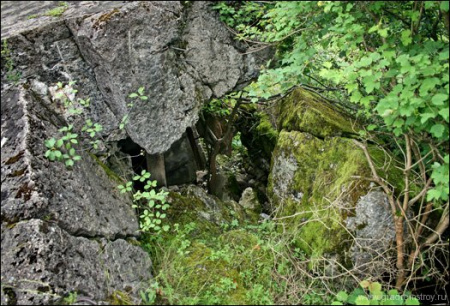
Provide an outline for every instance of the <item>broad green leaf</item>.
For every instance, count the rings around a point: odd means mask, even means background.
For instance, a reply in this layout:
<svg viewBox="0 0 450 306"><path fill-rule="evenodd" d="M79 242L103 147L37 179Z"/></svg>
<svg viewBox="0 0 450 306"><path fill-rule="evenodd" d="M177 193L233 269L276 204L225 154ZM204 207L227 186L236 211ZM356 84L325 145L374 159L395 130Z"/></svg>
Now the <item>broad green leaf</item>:
<svg viewBox="0 0 450 306"><path fill-rule="evenodd" d="M360 295L362 296L358 296L355 301L356 305L370 305L370 301L369 300L366 296Z"/></svg>
<svg viewBox="0 0 450 306"><path fill-rule="evenodd" d="M138 94L136 93L132 93L128 96L131 98L139 97L138 96Z"/></svg>
<svg viewBox="0 0 450 306"><path fill-rule="evenodd" d="M445 129L444 125L440 124L436 124L431 127L430 132L434 137L439 138L443 136Z"/></svg>
<svg viewBox="0 0 450 306"><path fill-rule="evenodd" d="M426 78L426 79L422 81L422 85L420 87L420 94L421 96L425 96L427 93L435 88L435 86L440 84L440 80L436 78Z"/></svg>
<svg viewBox="0 0 450 306"><path fill-rule="evenodd" d="M447 107L448 108L444 108L439 111L439 114L443 117L446 122L449 122L449 108Z"/></svg>
<svg viewBox="0 0 450 306"><path fill-rule="evenodd" d="M51 138L45 141L45 143L46 147L49 148L53 148L56 142L57 141L53 138Z"/></svg>
<svg viewBox="0 0 450 306"><path fill-rule="evenodd" d="M347 293L343 291L340 291L336 294L336 298L340 301L344 302L347 301L348 295Z"/></svg>
<svg viewBox="0 0 450 306"><path fill-rule="evenodd" d="M70 159L68 159L69 160L66 160L65 164L67 165L65 166L72 167L74 165L74 161Z"/></svg>
<svg viewBox="0 0 450 306"><path fill-rule="evenodd" d="M407 29L407 30L402 31L401 36L402 45L407 46L412 43L411 30Z"/></svg>
<svg viewBox="0 0 450 306"><path fill-rule="evenodd" d="M61 147L62 147L64 143L62 139L58 139L56 142L56 147L60 148Z"/></svg>
<svg viewBox="0 0 450 306"><path fill-rule="evenodd" d="M381 291L381 287L382 287L380 283L378 282L374 282L370 284L368 288L370 292L372 292Z"/></svg>
<svg viewBox="0 0 450 306"><path fill-rule="evenodd" d="M444 101L448 101L448 94L439 93L435 95L434 95L432 99L432 103L437 106L439 106L444 105Z"/></svg>
<svg viewBox="0 0 450 306"><path fill-rule="evenodd" d="M362 57L358 64L359 64L360 67L366 67L372 64L372 58L368 57Z"/></svg>
<svg viewBox="0 0 450 306"><path fill-rule="evenodd" d="M386 38L388 35L388 28L386 28L378 30L378 33L381 37Z"/></svg>
<svg viewBox="0 0 450 306"><path fill-rule="evenodd" d="M422 125L423 124L427 121L432 118L434 118L437 116L433 113L425 113L420 115L421 119L420 121Z"/></svg>

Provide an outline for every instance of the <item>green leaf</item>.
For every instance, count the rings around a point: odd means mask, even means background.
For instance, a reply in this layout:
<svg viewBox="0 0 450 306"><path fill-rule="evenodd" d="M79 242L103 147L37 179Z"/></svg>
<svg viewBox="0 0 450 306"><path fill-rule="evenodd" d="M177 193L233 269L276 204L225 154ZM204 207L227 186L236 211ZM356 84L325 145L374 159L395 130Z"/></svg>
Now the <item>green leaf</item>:
<svg viewBox="0 0 450 306"><path fill-rule="evenodd" d="M388 28L384 28L379 30L378 29L378 33L381 37L386 38L388 35Z"/></svg>
<svg viewBox="0 0 450 306"><path fill-rule="evenodd" d="M129 98L133 98L138 97L138 94L136 93L131 93L129 96Z"/></svg>
<svg viewBox="0 0 450 306"><path fill-rule="evenodd" d="M67 159L65 163L67 167L72 167L74 165L74 161L70 159Z"/></svg>
<svg viewBox="0 0 450 306"><path fill-rule="evenodd" d="M139 98L142 100L148 100L148 97L146 96L140 96Z"/></svg>
<svg viewBox="0 0 450 306"><path fill-rule="evenodd" d="M432 118L434 118L437 116L433 113L425 113L420 115L421 119L420 120L421 124L423 124L427 121Z"/></svg>
<svg viewBox="0 0 450 306"><path fill-rule="evenodd" d="M407 46L412 43L411 31L408 29L403 31L402 30L401 37L402 45Z"/></svg>
<svg viewBox="0 0 450 306"><path fill-rule="evenodd" d="M444 101L448 101L448 94L439 93L435 95L434 95L432 99L432 103L437 106L439 106L444 105Z"/></svg>
<svg viewBox="0 0 450 306"><path fill-rule="evenodd" d="M361 295L356 298L355 303L357 305L370 305L370 301L369 300L366 296Z"/></svg>
<svg viewBox="0 0 450 306"><path fill-rule="evenodd" d="M379 282L374 282L370 284L368 288L370 292L372 292L381 291L382 286L381 285Z"/></svg>
<svg viewBox="0 0 450 306"><path fill-rule="evenodd" d="M332 305L345 305L343 303L338 301L335 301L330 304Z"/></svg>
<svg viewBox="0 0 450 306"><path fill-rule="evenodd" d="M446 122L449 122L449 109L448 107L446 108L441 109L438 113L443 117Z"/></svg>
<svg viewBox="0 0 450 306"><path fill-rule="evenodd" d="M413 297L408 297L405 301L405 305L420 305L420 303L418 299Z"/></svg>
<svg viewBox="0 0 450 306"><path fill-rule="evenodd" d="M51 138L45 141L45 146L48 148L53 148L56 142L57 141L53 138Z"/></svg>
<svg viewBox="0 0 450 306"><path fill-rule="evenodd" d="M436 78L426 78L426 79L422 81L422 84L420 88L420 94L421 96L425 96L427 93L435 88L435 86L440 84L440 80Z"/></svg>
<svg viewBox="0 0 450 306"><path fill-rule="evenodd" d="M431 127L430 132L434 137L439 138L443 136L445 130L445 126L441 124L436 124Z"/></svg>
<svg viewBox="0 0 450 306"><path fill-rule="evenodd" d="M139 95L143 95L145 87L144 89L144 87L140 87L138 90Z"/></svg>
<svg viewBox="0 0 450 306"><path fill-rule="evenodd" d="M55 152L54 150L54 156L58 159L62 157L62 155L61 151L56 150Z"/></svg>
<svg viewBox="0 0 450 306"><path fill-rule="evenodd" d="M449 10L449 1L440 1L440 9L445 12L448 12Z"/></svg>
<svg viewBox="0 0 450 306"><path fill-rule="evenodd" d="M372 58L368 57L362 57L358 64L359 64L360 67L366 67L372 64Z"/></svg>
<svg viewBox="0 0 450 306"><path fill-rule="evenodd" d="M347 301L348 295L347 293L343 291L340 291L336 294L336 298L340 301L344 302Z"/></svg>
<svg viewBox="0 0 450 306"><path fill-rule="evenodd" d="M81 156L77 155L73 157L73 160L76 161L81 160Z"/></svg>

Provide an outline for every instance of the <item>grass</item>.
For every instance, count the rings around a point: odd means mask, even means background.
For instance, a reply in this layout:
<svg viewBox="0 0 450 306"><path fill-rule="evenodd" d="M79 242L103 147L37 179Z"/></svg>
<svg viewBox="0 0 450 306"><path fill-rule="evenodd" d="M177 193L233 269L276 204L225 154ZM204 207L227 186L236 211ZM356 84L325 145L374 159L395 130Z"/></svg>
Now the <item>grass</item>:
<svg viewBox="0 0 450 306"><path fill-rule="evenodd" d="M48 11L43 15L47 16L54 17L59 17L68 9L68 5L67 2L59 2L58 7L52 9Z"/></svg>

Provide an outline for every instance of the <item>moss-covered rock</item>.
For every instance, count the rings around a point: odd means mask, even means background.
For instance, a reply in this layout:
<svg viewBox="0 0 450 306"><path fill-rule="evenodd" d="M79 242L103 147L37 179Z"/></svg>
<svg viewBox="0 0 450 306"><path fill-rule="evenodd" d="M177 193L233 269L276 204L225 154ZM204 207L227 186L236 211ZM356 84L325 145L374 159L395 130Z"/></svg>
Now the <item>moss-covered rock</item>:
<svg viewBox="0 0 450 306"><path fill-rule="evenodd" d="M361 198L369 193L373 187L366 178L372 175L364 152L353 143L354 132L357 125L347 116L316 95L301 89L298 89L278 103L278 123L281 128L272 158L267 193L277 218L281 218L284 225L295 237L294 244L311 258L334 257L347 267L353 263L347 255L351 236L346 226L347 217L355 215L355 206ZM378 169L379 174L401 190L402 180L402 172L395 169L391 159L391 165L387 166L388 157L385 152L373 146L368 146L369 151ZM389 209L380 205L380 209Z"/></svg>
<svg viewBox="0 0 450 306"><path fill-rule="evenodd" d="M278 217L282 217L297 214L294 218L286 219L292 230L298 232L296 241L303 251L312 256L321 256L326 253L342 253L342 243L347 237L347 232L341 224L352 210L359 197L367 193L369 185L368 181L355 180L353 176L367 176L369 169L363 152L357 149L351 140L339 137L322 140L309 134L295 131L282 131L279 136L278 144L274 152L271 175L270 174L268 192L273 204L278 208Z"/></svg>
<svg viewBox="0 0 450 306"><path fill-rule="evenodd" d="M357 134L358 128L355 122L350 116L345 114L320 97L316 94L301 88L299 88L283 99L279 100L277 107L279 130L284 129L289 131L294 130L309 133L317 137L322 138L334 136L351 136Z"/></svg>

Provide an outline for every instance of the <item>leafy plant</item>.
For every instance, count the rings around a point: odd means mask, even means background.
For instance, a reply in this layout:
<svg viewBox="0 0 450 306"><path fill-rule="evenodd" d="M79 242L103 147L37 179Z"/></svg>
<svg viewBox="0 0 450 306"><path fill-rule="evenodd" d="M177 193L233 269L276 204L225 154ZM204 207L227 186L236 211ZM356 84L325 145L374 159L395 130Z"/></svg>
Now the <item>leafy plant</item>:
<svg viewBox="0 0 450 306"><path fill-rule="evenodd" d="M249 97L268 99L287 92L296 87L302 87L350 111L369 127L361 135L382 145L384 149L394 152L396 159L402 162L404 190L394 190L395 183L373 171L373 177L389 196L389 200L396 228L397 256L397 290L406 283L406 276L420 271L409 272L416 256L438 239L448 226L449 198L449 61L449 40L448 23L443 16L448 16L448 1L420 2L397 1L381 2L356 2L334 1L300 2L288 1L264 4L263 15L248 21L242 19L242 6L226 2L216 5L225 21L237 32L236 38L247 42L276 48L277 56L267 64L257 81L246 87ZM426 224L420 224L416 233L409 233L403 230L403 222L410 219L406 216L407 211L417 210L414 204L428 202L443 214L435 228L423 234ZM415 220L420 220L430 205L422 205ZM416 245L405 243L413 235L420 241ZM413 256L413 260L406 260L408 251ZM366 154L367 160L373 165L370 154Z"/></svg>
<svg viewBox="0 0 450 306"><path fill-rule="evenodd" d="M2 44L1 55L5 63L6 73L6 79L16 84L21 77L21 73L17 71L15 71L14 67L14 63L12 59L11 52L10 47L9 49L8 43L6 39L4 39Z"/></svg>
<svg viewBox="0 0 450 306"><path fill-rule="evenodd" d="M167 217L165 211L171 206L165 201L168 193L162 190L156 192L153 188L157 186L157 182L150 180L150 173L143 169L141 173L133 177L133 181L145 182L144 191L137 191L133 193L133 203L132 207L139 209L141 218L140 225L142 232L148 232L153 231L157 233L162 231L167 232L170 228L169 224L164 224L163 220ZM125 185L119 185L118 188L121 193L129 192L133 190L132 188L133 182L126 182Z"/></svg>
<svg viewBox="0 0 450 306"><path fill-rule="evenodd" d="M71 146L74 144L78 144L78 134L72 133L73 124L68 126L60 129L59 128L59 132L66 132L66 134L60 138L56 139L52 138L45 140L45 145L48 149L44 156L51 161L65 161L65 165L68 167L72 167L76 161L80 160L81 156L77 155L76 150Z"/></svg>
<svg viewBox="0 0 450 306"><path fill-rule="evenodd" d="M59 133L65 133L59 138L54 137L47 139L44 143L47 149L44 155L47 158L51 161L64 161L67 167L73 167L76 161L80 160L81 156L76 153L76 148L79 144L79 134L73 132L74 126L75 125L71 124L67 126L59 129ZM69 113L78 115L83 113L83 109L89 107L90 103L90 98L82 99L78 98L78 102L83 108L77 108L73 107L77 92L79 91L74 88L76 81L71 81L67 84L63 84L62 82L58 82L54 88L54 99L61 101L62 105L67 109ZM94 139L103 129L102 125L98 123L93 123L91 119L87 119L80 131L87 134L91 139L89 143L93 149L97 149L101 143L99 139Z"/></svg>
<svg viewBox="0 0 450 306"><path fill-rule="evenodd" d="M394 289L386 292L382 290L382 285L378 282L372 282L365 280L360 283L360 287L356 289L349 294L344 291L339 291L336 295L337 302L336 300L330 305L345 305L342 303L346 303L354 305L420 305L419 299L412 297L410 293L406 292L401 296L398 291Z"/></svg>
<svg viewBox="0 0 450 306"><path fill-rule="evenodd" d="M77 301L77 292L69 292L68 296L64 297L62 301L61 301L63 305L72 305L76 303Z"/></svg>
<svg viewBox="0 0 450 306"><path fill-rule="evenodd" d="M148 98L144 93L145 88L143 86L141 87L136 91L138 92L134 92L130 94L129 93L129 98L138 98L142 100L148 100Z"/></svg>

